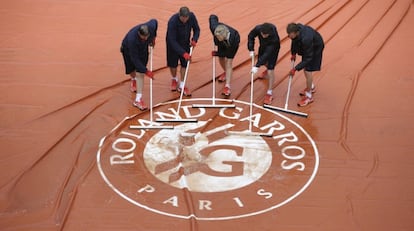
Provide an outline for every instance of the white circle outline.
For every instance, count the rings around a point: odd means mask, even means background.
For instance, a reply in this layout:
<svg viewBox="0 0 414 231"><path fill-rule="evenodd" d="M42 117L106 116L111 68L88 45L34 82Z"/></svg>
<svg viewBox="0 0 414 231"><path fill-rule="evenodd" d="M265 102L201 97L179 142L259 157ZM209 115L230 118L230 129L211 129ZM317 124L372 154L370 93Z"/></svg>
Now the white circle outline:
<svg viewBox="0 0 414 231"><path fill-rule="evenodd" d="M258 211L250 213L240 215L220 217L198 217L193 214L186 216L168 213L155 209L149 207L145 205L141 204L134 200L130 198L118 190L109 180L104 173L102 168L100 159L101 153L101 149L106 138L119 127L127 120L136 116L134 115L126 117L111 130L109 134L100 139L97 155L97 161L98 169L102 177L106 183L113 191L126 200L135 205L142 208L153 212L162 215L183 219L189 219L193 218L197 220L203 220L207 221L218 220L228 220L235 219L244 218L261 214L265 213L280 207L288 203L297 197L307 189L312 182L316 175L319 165L319 154L317 149L316 144L309 134L299 125L294 121L284 115L272 110L264 108L258 105L253 103L254 107L273 113L281 117L290 122L303 132L313 146L315 154L315 166L311 176L302 188L294 194L285 200L280 203L263 210ZM218 101L233 102L249 105L249 103L243 101L232 99L234 100L222 99L214 99ZM207 100L211 101L211 98L193 98L191 99L184 99L181 101L198 101ZM159 103L153 107L156 107L168 104L172 104L179 101L175 100L174 101L170 101L163 103Z"/></svg>

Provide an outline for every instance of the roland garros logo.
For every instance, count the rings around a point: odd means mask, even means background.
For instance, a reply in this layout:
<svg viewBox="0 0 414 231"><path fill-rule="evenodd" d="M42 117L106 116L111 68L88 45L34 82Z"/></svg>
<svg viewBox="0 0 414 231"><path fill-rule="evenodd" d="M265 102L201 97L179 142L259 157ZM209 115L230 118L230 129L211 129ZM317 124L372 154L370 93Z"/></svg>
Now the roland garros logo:
<svg viewBox="0 0 414 231"><path fill-rule="evenodd" d="M293 200L307 189L316 175L319 160L317 147L309 134L292 119L276 112L254 105L251 118L249 111L249 104L242 101L219 99L219 101L236 104L236 108L193 108L191 104L205 101L205 99L183 99L179 116L185 119L197 119L196 123L175 123L173 129L130 129L129 125L149 125L148 113L125 119L100 141L97 157L98 168L105 182L118 195L135 205L159 214L184 219L194 218L200 220L225 220L257 215L280 207ZM158 105L154 109L154 118L169 119L176 117L175 101ZM251 131L270 134L270 137L246 135L228 131L246 131L249 127L251 122Z"/></svg>

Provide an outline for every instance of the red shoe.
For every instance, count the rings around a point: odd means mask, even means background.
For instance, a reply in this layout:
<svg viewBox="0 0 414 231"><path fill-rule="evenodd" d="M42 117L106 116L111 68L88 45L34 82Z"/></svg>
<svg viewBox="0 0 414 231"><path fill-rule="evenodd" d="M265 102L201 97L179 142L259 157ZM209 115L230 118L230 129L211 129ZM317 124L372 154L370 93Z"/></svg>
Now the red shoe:
<svg viewBox="0 0 414 231"><path fill-rule="evenodd" d="M231 95L231 91L229 87L226 86L223 88L222 95L229 96Z"/></svg>
<svg viewBox="0 0 414 231"><path fill-rule="evenodd" d="M271 94L266 94L264 101L264 104L268 104L268 105L272 103L273 99L273 98Z"/></svg>
<svg viewBox="0 0 414 231"><path fill-rule="evenodd" d="M266 77L268 73L267 72L267 68L266 70L262 72L262 73L257 76L259 79L263 79L266 78Z"/></svg>
<svg viewBox="0 0 414 231"><path fill-rule="evenodd" d="M148 108L142 99L139 101L135 101L134 100L133 105L143 111L148 109Z"/></svg>
<svg viewBox="0 0 414 231"><path fill-rule="evenodd" d="M186 87L184 87L184 90L183 95L186 96L191 96L191 91ZM181 92L182 89L181 88L177 88L177 91L180 92Z"/></svg>
<svg viewBox="0 0 414 231"><path fill-rule="evenodd" d="M300 92L299 95L301 96L305 96L306 94L307 88L306 88ZM314 93L316 93L316 87L314 86L311 90L312 95Z"/></svg>
<svg viewBox="0 0 414 231"><path fill-rule="evenodd" d="M306 106L314 101L313 98L310 98L305 96L305 98L304 96L300 102L298 102L298 106L301 107L302 107Z"/></svg>
<svg viewBox="0 0 414 231"><path fill-rule="evenodd" d="M223 82L226 81L226 72L222 73L222 74L218 76L218 80L219 82Z"/></svg>
<svg viewBox="0 0 414 231"><path fill-rule="evenodd" d="M173 79L172 80L170 89L172 90L170 91L176 91L177 90L177 86L178 84L177 80Z"/></svg>
<svg viewBox="0 0 414 231"><path fill-rule="evenodd" d="M131 79L130 88L131 92L136 92L137 91L136 80L135 79Z"/></svg>

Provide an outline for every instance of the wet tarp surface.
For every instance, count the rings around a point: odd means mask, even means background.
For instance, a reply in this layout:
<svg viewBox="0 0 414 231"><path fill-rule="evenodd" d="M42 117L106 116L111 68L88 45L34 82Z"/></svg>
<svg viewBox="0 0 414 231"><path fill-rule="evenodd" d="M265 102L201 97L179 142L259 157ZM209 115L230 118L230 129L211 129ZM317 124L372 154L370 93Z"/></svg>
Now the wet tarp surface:
<svg viewBox="0 0 414 231"><path fill-rule="evenodd" d="M414 159L413 155L414 117L414 63L411 57L414 52L414 33L411 26L414 21L413 2L409 0L351 1L347 0L219 1L162 1L98 0L83 1L17 0L1 2L0 15L0 230L261 230L407 230L414 230ZM273 106L284 107L290 63L290 41L285 32L287 23L296 22L310 25L321 33L325 41L322 70L314 75L317 91L314 104L299 109L295 104L301 98L296 94L306 86L303 72L298 72L293 79L289 108L310 114L308 118L286 115L287 119L302 127L317 146L318 167L313 156L306 163L318 168L302 174L315 175L299 196L268 211L255 214L256 208L268 196L266 187L250 192L249 185L234 186L228 185L209 193L199 193L204 190L197 182L197 177L186 183L190 189L178 184L167 188L164 179L153 179L150 173L164 170L150 165L145 157L113 157L113 161L134 161L137 166L114 169L114 163L98 158L110 155L112 150L128 150L127 142L117 142L116 137L141 118L148 118L149 114L131 106L135 95L129 91L129 77L125 75L119 45L126 32L135 25L156 17L159 23L157 40L154 52L154 104L163 103L178 99L180 95L169 90L171 76L166 66L165 37L168 18L185 4L196 14L202 33L194 51L187 84L193 91L192 99L211 98L212 77L212 36L208 27L208 16L213 13L218 15L221 21L237 29L241 36L240 48L235 58L231 98L243 103L250 100L250 60L247 48L247 34L257 23L270 22L277 26L282 42L275 74ZM290 178L289 182L277 188L273 198L295 193L305 181L303 175L286 175L271 166L262 166L263 177L252 174L251 182L256 181L268 186L273 185L265 170L282 179ZM268 81L255 78L253 100L260 111ZM144 100L149 103L149 80L145 78ZM149 147L149 142L136 142L137 148ZM217 83L217 98L221 98L222 83ZM135 178L129 171L148 171ZM241 208L250 216L232 217L240 213ZM143 178L153 183L130 183ZM263 142L262 138L248 138L255 142ZM304 143L306 153L314 149ZM145 197L155 190L158 196ZM212 115L218 124L221 117ZM226 189L234 196L223 195ZM210 131L218 125L208 124ZM217 75L223 72L217 64ZM147 131L147 135L162 134ZM161 106L153 110L167 110ZM188 125L184 129L197 129ZM191 177L182 173L181 178Z"/></svg>

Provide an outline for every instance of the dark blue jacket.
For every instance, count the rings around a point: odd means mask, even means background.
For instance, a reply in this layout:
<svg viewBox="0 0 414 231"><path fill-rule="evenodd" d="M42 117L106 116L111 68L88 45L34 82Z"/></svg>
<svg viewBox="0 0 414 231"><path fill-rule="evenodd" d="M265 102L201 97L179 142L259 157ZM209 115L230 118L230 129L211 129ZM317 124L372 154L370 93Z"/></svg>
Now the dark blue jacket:
<svg viewBox="0 0 414 231"><path fill-rule="evenodd" d="M171 49L179 55L183 55L186 52L188 52L190 46L190 42L191 30L193 30L193 35L192 40L197 42L199 38L200 34L200 28L197 20L194 14L191 12L188 20L185 24L180 21L178 12L169 19L168 24L166 39L167 45L167 49Z"/></svg>
<svg viewBox="0 0 414 231"><path fill-rule="evenodd" d="M263 65L267 62L267 58L271 55L276 52L278 55L278 52L280 48L280 38L279 38L276 26L272 25L273 28L272 31L267 38L263 38L260 33L261 27L263 25L258 25L253 29L252 29L248 35L248 42L247 46L249 51L254 51L255 40L255 36L259 38L260 47L259 45L259 54L258 60L256 65L257 67Z"/></svg>
<svg viewBox="0 0 414 231"><path fill-rule="evenodd" d="M299 28L299 34L296 39L292 40L291 47L291 54L298 54L302 56L302 61L294 68L297 70L301 70L306 67L307 64L312 60L314 52L324 48L324 42L322 37L317 31L310 27L302 24L298 24Z"/></svg>
<svg viewBox="0 0 414 231"><path fill-rule="evenodd" d="M231 46L229 47L235 48L239 46L240 40L240 36L237 30L225 24L221 23L219 23L218 16L212 14L211 16L210 14L209 20L210 30L214 37L214 44L219 47L226 47L229 45ZM229 29L230 35L229 39L227 41L228 44L227 45L225 41L219 41L214 35L215 28L219 25L224 25Z"/></svg>
<svg viewBox="0 0 414 231"><path fill-rule="evenodd" d="M157 34L157 29L158 23L156 19L152 19L144 24L140 24L132 28L126 35L122 42L121 52L129 54L137 72L141 73L145 73L147 71L146 64L148 60L148 48L149 44L153 41ZM138 33L139 28L144 25L147 25L149 30L149 36L147 40L141 40Z"/></svg>

